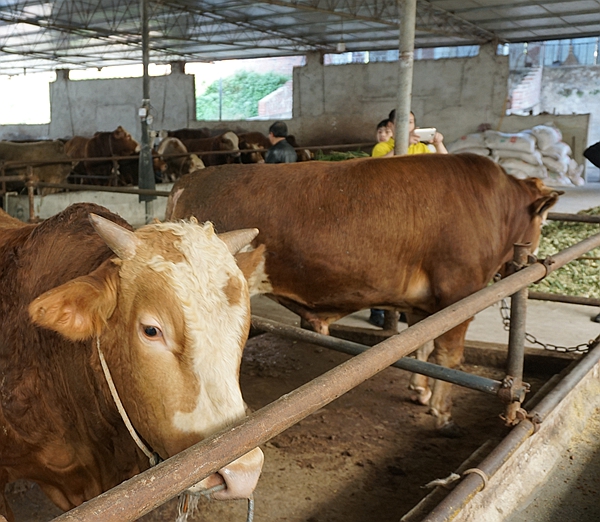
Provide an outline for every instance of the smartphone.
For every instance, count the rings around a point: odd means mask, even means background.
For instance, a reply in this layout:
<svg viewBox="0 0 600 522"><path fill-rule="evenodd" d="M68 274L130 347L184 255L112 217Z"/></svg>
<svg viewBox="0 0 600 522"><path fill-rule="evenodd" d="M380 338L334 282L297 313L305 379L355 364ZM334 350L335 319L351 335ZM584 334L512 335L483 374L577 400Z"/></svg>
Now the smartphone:
<svg viewBox="0 0 600 522"><path fill-rule="evenodd" d="M436 128L418 128L413 131L417 136L418 136L420 141L428 143L432 141L434 137L436 132Z"/></svg>

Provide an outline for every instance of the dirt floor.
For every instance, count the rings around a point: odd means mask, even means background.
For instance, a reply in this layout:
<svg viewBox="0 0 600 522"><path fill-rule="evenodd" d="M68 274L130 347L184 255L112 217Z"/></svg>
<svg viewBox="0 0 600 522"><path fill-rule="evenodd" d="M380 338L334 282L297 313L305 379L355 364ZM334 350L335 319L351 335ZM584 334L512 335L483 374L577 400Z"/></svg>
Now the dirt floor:
<svg viewBox="0 0 600 522"><path fill-rule="evenodd" d="M429 492L423 486L432 480L446 477L487 440L504 436L506 431L499 417L502 407L495 397L455 387L455 419L467 432L461 439L448 439L438 436L433 428L433 419L424 407L409 402L408 373L394 368L389 368L374 377L268 442L264 445L265 465L255 496L255 522L343 522L397 521ZM314 345L282 339L268 333L248 340L243 360L241 382L246 402L254 409L258 409L344 361L348 356ZM38 488L21 482L8 497L19 522L41 522L49 520L61 513L44 499ZM246 501L219 502L200 500L199 508L189 521L207 520L246 521ZM176 517L176 499L140 519L145 522L174 521ZM464 370L498 379L502 378L502 371L465 364ZM540 380L527 375L527 380L537 389Z"/></svg>

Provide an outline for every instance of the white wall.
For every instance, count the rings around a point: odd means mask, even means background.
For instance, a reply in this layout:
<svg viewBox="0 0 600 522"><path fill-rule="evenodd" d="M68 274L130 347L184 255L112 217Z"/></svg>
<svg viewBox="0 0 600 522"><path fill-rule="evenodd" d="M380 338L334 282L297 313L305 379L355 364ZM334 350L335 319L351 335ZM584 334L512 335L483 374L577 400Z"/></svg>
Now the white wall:
<svg viewBox="0 0 600 522"><path fill-rule="evenodd" d="M376 126L396 105L399 68L397 62L323 66L320 53L309 53L304 67L294 67L294 97L293 118L288 121L289 132L295 135L301 146L374 142ZM420 126L434 126L444 134L447 143L467 133L475 132L480 124L487 123L496 129L502 124L504 131L509 120L504 118L505 104L508 94L508 57L496 55L494 45L482 46L478 57L414 61L413 108ZM69 81L65 71L59 71L58 78L51 86L52 120L49 125L0 127L0 138L65 138L74 135L89 136L99 130L112 130L121 124L139 140L140 125L137 113L142 97L142 78ZM183 73L182 67L173 66L171 75L150 78L150 98L155 130L188 127L202 127L256 130L266 133L271 121L197 122L195 118L194 77ZM588 139L578 135L578 145Z"/></svg>

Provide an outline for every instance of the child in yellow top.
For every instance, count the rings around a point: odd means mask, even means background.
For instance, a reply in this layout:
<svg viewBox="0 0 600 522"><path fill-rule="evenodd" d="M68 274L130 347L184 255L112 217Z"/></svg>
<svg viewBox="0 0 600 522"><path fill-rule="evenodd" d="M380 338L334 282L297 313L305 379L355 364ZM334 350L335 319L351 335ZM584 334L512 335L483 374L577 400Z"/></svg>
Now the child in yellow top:
<svg viewBox="0 0 600 522"><path fill-rule="evenodd" d="M409 117L409 145L407 154L415 154L428 153L432 152L426 144L421 142L419 138L414 132L416 125L416 120L412 110ZM394 141L392 137L385 144L379 143L375 146L372 152L372 157L383 156L390 156L394 155ZM447 154L448 152L443 143L443 135L437 131L430 142L434 147L437 153ZM388 126L393 134L395 130L395 110L392 110L389 115ZM378 127L378 137L379 135L379 125Z"/></svg>
<svg viewBox="0 0 600 522"><path fill-rule="evenodd" d="M378 123L376 137L378 142L373 148L371 156L376 157L389 156L393 155L394 147L395 145L393 135L393 130L390 126L390 121L386 119Z"/></svg>

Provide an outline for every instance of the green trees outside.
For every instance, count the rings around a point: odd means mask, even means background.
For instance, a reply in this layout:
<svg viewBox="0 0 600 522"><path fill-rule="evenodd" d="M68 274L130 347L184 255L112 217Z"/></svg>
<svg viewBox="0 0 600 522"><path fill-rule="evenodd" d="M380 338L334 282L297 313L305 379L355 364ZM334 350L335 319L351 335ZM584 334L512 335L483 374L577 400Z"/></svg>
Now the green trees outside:
<svg viewBox="0 0 600 522"><path fill-rule="evenodd" d="M260 74L255 72L242 71L230 76L213 82L202 95L196 98L196 116L198 120L237 120L246 119L258 116L258 101L268 94L274 91L290 80L290 76L273 73Z"/></svg>

